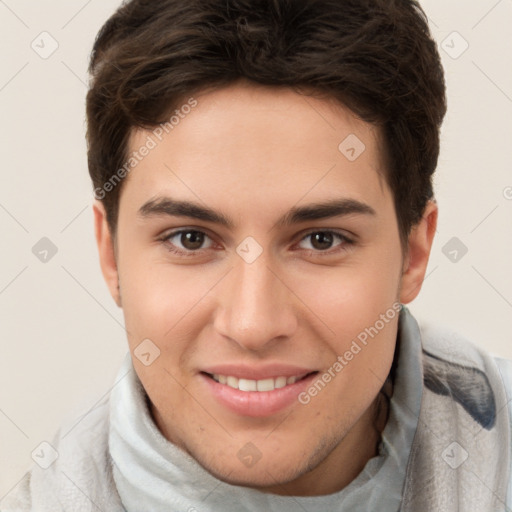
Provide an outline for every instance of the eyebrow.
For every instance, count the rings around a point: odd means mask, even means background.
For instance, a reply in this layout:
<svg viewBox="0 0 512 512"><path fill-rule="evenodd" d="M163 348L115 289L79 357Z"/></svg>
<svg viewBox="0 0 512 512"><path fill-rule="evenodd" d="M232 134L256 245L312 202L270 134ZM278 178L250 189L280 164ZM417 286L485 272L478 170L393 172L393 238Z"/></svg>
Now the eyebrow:
<svg viewBox="0 0 512 512"><path fill-rule="evenodd" d="M287 212L276 222L275 227L284 227L294 225L302 222L355 214L376 215L376 211L369 205L354 199L340 198L293 208ZM138 215L142 218L165 215L170 216L187 217L218 224L230 229L234 228L233 221L221 213L193 202L177 200L167 197L158 197L147 202L138 210Z"/></svg>

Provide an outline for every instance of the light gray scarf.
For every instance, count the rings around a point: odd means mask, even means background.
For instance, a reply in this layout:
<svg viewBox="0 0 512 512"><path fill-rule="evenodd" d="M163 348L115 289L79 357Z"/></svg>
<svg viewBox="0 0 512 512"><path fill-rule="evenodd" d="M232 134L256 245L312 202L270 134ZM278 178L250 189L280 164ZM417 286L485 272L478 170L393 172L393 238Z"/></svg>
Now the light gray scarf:
<svg viewBox="0 0 512 512"><path fill-rule="evenodd" d="M455 333L426 327L422 329L423 347L423 378L425 386L418 425L409 460L401 512L426 511L495 511L511 512L512 508L511 439L512 414L511 399L512 365L510 361L492 357Z"/></svg>
<svg viewBox="0 0 512 512"><path fill-rule="evenodd" d="M139 512L268 511L285 512L294 510L408 512L460 512L511 511L511 492L510 485L512 410L509 406L512 395L512 363L495 358L451 332L424 327L420 329L406 307L400 313L396 377L388 421L382 435L379 455L369 460L361 474L342 491L327 496L307 497L283 497L221 482L206 471L193 459L165 439L156 427L150 415L144 390L134 371L129 354L124 362L111 394L70 429L63 429L52 443L59 453L57 461L48 469L34 468L9 496L0 502L0 512L53 512L66 511Z"/></svg>

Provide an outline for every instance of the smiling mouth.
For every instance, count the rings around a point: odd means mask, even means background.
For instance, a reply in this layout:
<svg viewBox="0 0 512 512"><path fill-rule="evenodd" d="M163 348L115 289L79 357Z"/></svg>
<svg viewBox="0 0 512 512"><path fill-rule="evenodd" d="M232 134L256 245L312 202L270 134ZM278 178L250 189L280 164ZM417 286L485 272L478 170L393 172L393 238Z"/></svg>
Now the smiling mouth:
<svg viewBox="0 0 512 512"><path fill-rule="evenodd" d="M220 384L228 386L234 389L246 392L267 392L286 387L294 384L309 377L310 376L318 373L318 370L300 375L288 377L280 376L273 378L269 378L258 380L247 379L217 374L213 374L202 372L203 374Z"/></svg>

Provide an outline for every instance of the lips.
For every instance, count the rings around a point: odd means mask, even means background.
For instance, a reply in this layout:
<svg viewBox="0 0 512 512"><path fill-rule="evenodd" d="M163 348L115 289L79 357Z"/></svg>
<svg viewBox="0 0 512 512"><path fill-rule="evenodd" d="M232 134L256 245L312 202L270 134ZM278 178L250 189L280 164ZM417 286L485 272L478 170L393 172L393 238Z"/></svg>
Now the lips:
<svg viewBox="0 0 512 512"><path fill-rule="evenodd" d="M270 365L260 368L244 366L223 365L206 369L199 374L206 392L222 407L241 416L256 417L266 417L280 412L298 403L297 397L310 383L318 373L318 371L305 368L282 365Z"/></svg>

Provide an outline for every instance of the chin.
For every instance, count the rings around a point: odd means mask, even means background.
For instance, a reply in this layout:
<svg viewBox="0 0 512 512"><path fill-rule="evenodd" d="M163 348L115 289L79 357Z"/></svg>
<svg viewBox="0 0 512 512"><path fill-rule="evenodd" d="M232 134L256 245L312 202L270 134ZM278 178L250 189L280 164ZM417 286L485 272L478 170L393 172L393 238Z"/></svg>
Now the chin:
<svg viewBox="0 0 512 512"><path fill-rule="evenodd" d="M218 479L228 484L252 488L256 490L279 494L278 490L273 490L273 488L289 483L301 476L307 469L301 470L299 461L295 462L286 461L285 465L281 464L277 465L273 462L272 464L264 463L263 458L250 467L246 467L237 458L235 463L220 465L218 460L208 464L203 464L200 458L195 457L204 469Z"/></svg>
<svg viewBox="0 0 512 512"><path fill-rule="evenodd" d="M232 472L224 476L217 474L210 470L211 473L217 478L228 484L238 486L247 487L256 490L268 493L280 494L279 487L294 481L298 477L296 468L286 468L279 472L264 467L257 470L251 468L241 471L238 469L233 469Z"/></svg>

